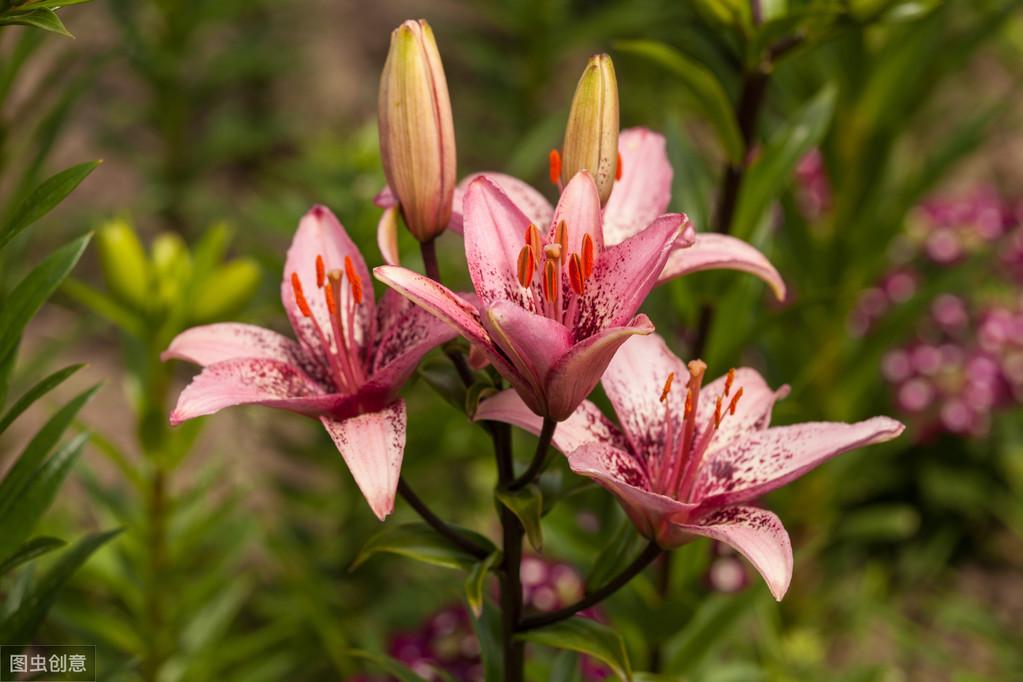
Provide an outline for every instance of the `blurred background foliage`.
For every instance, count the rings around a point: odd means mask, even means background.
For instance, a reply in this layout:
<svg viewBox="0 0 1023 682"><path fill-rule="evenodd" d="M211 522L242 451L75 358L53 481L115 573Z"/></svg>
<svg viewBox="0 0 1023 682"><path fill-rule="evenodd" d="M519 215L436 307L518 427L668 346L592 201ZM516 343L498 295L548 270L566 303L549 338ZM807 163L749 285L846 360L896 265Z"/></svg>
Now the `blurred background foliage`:
<svg viewBox="0 0 1023 682"><path fill-rule="evenodd" d="M623 633L634 668L697 680L1001 680L1023 678L1023 309L1021 268L1023 204L1023 10L1010 0L544 0L411 2L97 0L59 12L75 41L55 34L47 2L0 4L25 22L0 29L0 214L9 225L19 200L53 173L86 159L105 159L87 185L2 252L5 292L50 250L92 230L98 234L72 278L28 330L11 383L23 390L69 362L89 362L80 375L105 384L73 424L92 438L43 526L56 537L122 527L61 593L37 642L98 644L103 680L318 680L384 674L379 662L348 655L353 648L392 654L417 670L442 661L455 676L478 674L478 645L450 610L463 600L462 575L381 557L348 571L361 546L377 526L331 444L305 421L246 408L170 430L165 416L191 370L158 362L170 337L193 323L235 318L286 330L277 294L284 250L300 215L314 201L329 205L375 263L376 193L383 184L375 133L376 88L391 29L404 18L424 16L436 31L452 92L461 174L501 169L546 187L546 152L560 143L572 88L587 54L606 49L616 60L624 126L643 125L665 132L675 170L672 209L687 212L700 230L730 231L764 249L790 285L788 301L776 304L758 281L738 274L702 273L655 291L646 309L680 355L702 355L715 375L743 362L760 368L771 383L794 389L776 409L776 421L851 420L886 412L912 426L898 442L842 457L767 500L790 528L797 554L793 586L780 606L744 565L705 542L687 546L604 604L599 615ZM407 390L411 426L404 470L421 495L453 522L491 535L493 469L483 435L419 380ZM617 555L637 541L607 493L585 485L545 519L544 558L586 576L600 548ZM61 386L1 435L4 469L55 409L76 395ZM529 662L535 679L593 679L600 672L533 645ZM466 285L459 239L445 236L439 245L445 278ZM0 594L23 594L26 568L0 582ZM403 256L417 266L416 244L402 235ZM949 327L950 295L965 312ZM415 518L400 502L393 522ZM953 234L958 253L933 239Z"/></svg>

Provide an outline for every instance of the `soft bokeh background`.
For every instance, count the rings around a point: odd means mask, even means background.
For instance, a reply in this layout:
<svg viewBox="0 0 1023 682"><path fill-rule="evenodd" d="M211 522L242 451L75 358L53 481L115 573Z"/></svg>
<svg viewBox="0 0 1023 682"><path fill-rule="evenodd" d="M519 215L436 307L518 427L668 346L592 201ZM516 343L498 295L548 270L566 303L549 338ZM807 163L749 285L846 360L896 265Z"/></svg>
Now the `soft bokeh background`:
<svg viewBox="0 0 1023 682"><path fill-rule="evenodd" d="M57 298L30 327L14 383L22 388L60 360L90 363L74 386L106 382L79 419L96 436L46 521L58 534L119 526L126 531L94 557L60 596L39 642L98 644L103 680L328 680L382 673L373 663L346 654L352 648L389 652L415 665L426 647L457 676L478 674L471 631L459 618L464 576L391 556L348 570L361 545L378 527L334 449L314 423L256 408L233 410L171 433L164 418L191 368L160 366L154 356L183 324L205 319L238 319L286 329L277 289L285 249L299 217L314 201L330 206L375 263L376 193L382 184L375 132L376 87L391 29L405 18L425 16L435 29L448 74L458 139L459 173L495 169L526 177L551 196L545 154L560 142L572 88L588 53L610 51L620 83L623 126L645 125L664 132L675 169L672 209L688 212L700 230L711 230L727 158L751 158L731 229L769 254L790 285L789 301L774 303L761 283L741 274L699 274L659 289L646 305L659 330L684 358L698 345L714 376L742 362L794 390L775 411L778 422L894 415L911 425L900 441L842 457L767 499L790 529L796 550L795 577L785 602L776 605L754 572L708 543L696 542L675 554L667 596L657 566L603 606L600 615L623 632L636 670L648 670L655 650L663 671L699 680L1006 680L1023 678L1023 100L1023 15L1017 2L762 1L759 30L746 2L567 0L376 2L313 0L96 0L61 12L75 39L44 35L4 106L0 135L4 163L41 172L100 157L105 163L44 224L28 253L119 219L154 250L146 286L118 285L95 244ZM410 431L404 471L423 497L456 523L493 535L493 467L485 439L422 380L409 387ZM537 583L572 592L602 546L629 529L608 494L586 486L546 518L545 563L534 564ZM749 77L754 41L780 46L748 144L727 119ZM459 239L447 236L439 244L445 277L465 285ZM0 62L13 59L28 28L0 34ZM29 420L1 442L5 459L34 429ZM530 658L536 679L546 679L552 652L538 648ZM418 268L415 245L403 236L403 255ZM10 283L20 264L8 257L3 276ZM400 501L392 522L414 518ZM235 270L217 270L225 251Z"/></svg>

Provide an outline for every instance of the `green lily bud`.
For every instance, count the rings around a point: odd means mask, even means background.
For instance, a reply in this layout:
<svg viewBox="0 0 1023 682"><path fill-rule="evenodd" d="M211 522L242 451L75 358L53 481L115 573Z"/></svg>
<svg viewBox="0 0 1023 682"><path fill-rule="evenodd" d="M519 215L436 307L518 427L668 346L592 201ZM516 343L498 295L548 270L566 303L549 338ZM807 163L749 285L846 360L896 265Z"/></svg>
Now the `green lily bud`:
<svg viewBox="0 0 1023 682"><path fill-rule="evenodd" d="M446 80L433 32L425 20L406 21L392 32L390 48L381 78L378 105L378 116L381 158L387 182L398 200L407 227L420 242L430 241L445 229L450 218L456 175L456 152L451 109Z"/></svg>
<svg viewBox="0 0 1023 682"><path fill-rule="evenodd" d="M154 239L151 247L153 267L156 283L158 301L162 307L169 308L182 304L182 294L191 276L191 257L187 246L178 234L166 232L159 235Z"/></svg>
<svg viewBox="0 0 1023 682"><path fill-rule="evenodd" d="M237 312L250 300L259 284L261 274L259 265L254 259L238 258L216 269L210 278L210 286L204 287L202 295L194 298L192 316L195 322L208 322L217 320Z"/></svg>
<svg viewBox="0 0 1023 682"><path fill-rule="evenodd" d="M96 235L96 242L106 287L115 297L137 309L144 310L149 302L151 275L149 263L144 249L136 233L130 224L122 219L115 219L106 223L99 228Z"/></svg>
<svg viewBox="0 0 1023 682"><path fill-rule="evenodd" d="M578 171L587 170L594 178L602 204L606 202L612 190L618 167L619 103L617 83L613 64L609 54L591 56L577 85L570 112L563 145L561 163L561 183L564 187Z"/></svg>

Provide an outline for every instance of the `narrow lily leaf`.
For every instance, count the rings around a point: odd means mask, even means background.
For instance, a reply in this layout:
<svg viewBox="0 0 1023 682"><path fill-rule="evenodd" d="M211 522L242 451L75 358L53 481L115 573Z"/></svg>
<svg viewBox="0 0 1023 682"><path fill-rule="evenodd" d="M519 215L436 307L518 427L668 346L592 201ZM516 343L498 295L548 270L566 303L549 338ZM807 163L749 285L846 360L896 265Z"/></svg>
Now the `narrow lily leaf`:
<svg viewBox="0 0 1023 682"><path fill-rule="evenodd" d="M0 363L8 361L19 341L24 327L69 273L79 259L90 239L90 235L85 235L62 247L48 256L8 294L0 311Z"/></svg>
<svg viewBox="0 0 1023 682"><path fill-rule="evenodd" d="M617 50L642 57L665 68L678 77L679 83L690 95L693 106L698 108L706 123L714 127L722 147L731 162L737 164L742 163L744 145L729 97L713 72L701 64L670 46L660 42L647 40L631 40L614 43Z"/></svg>
<svg viewBox="0 0 1023 682"><path fill-rule="evenodd" d="M552 664L549 676L550 682L582 682L583 678L581 672L581 668L579 664L579 657L575 652L566 650L559 653L555 658Z"/></svg>
<svg viewBox="0 0 1023 682"><path fill-rule="evenodd" d="M10 508L15 498L31 477L40 467L46 456L56 444L82 407L98 391L99 385L96 385L79 394L54 414L34 436L0 484L0 518Z"/></svg>
<svg viewBox="0 0 1023 682"><path fill-rule="evenodd" d="M0 625L0 641L9 642L27 642L31 640L61 588L73 574L95 551L121 530L115 530L92 534L81 540L62 554L57 562L38 582L33 590L22 599L16 611Z"/></svg>
<svg viewBox="0 0 1023 682"><path fill-rule="evenodd" d="M402 682L421 682L425 679L414 672L396 660L386 655L357 649L350 649L345 652L347 656L363 659L370 662L375 666L385 671Z"/></svg>
<svg viewBox="0 0 1023 682"><path fill-rule="evenodd" d="M400 555L433 565L464 570L470 570L477 561L475 557L454 545L427 525L420 523L410 523L391 526L386 526L368 540L355 559L349 570L354 570L375 554L388 553ZM468 536L484 547L493 548L492 543L486 538L469 530L454 528L459 532Z"/></svg>
<svg viewBox="0 0 1023 682"><path fill-rule="evenodd" d="M784 125L772 135L760 154L749 168L742 186L732 223L732 231L737 237L748 238L775 197L787 186L792 183L796 166L805 154L818 145L828 128L834 109L837 90L829 84L816 95ZM717 226L723 229L730 226Z"/></svg>
<svg viewBox="0 0 1023 682"><path fill-rule="evenodd" d="M502 556L501 552L494 552L483 560L474 564L465 580L465 591L468 604L473 615L478 618L482 613L484 601L484 589L488 575L501 560Z"/></svg>
<svg viewBox="0 0 1023 682"><path fill-rule="evenodd" d="M538 485L530 484L516 491L496 490L495 497L499 503L504 505L513 512L522 524L531 546L537 551L542 551L543 541L541 518L543 510L543 496Z"/></svg>
<svg viewBox="0 0 1023 682"><path fill-rule="evenodd" d="M12 554L0 561L0 578L18 566L65 545L64 541L56 538L43 536L32 539L26 542Z"/></svg>
<svg viewBox="0 0 1023 682"><path fill-rule="evenodd" d="M750 589L738 595L713 594L704 600L683 629L676 635L669 639L665 646L666 672L677 674L690 673L698 669L699 665L708 658L715 648L715 644L725 641L727 634L734 630L746 617L753 614L755 601L766 594L765 590Z"/></svg>
<svg viewBox="0 0 1023 682"><path fill-rule="evenodd" d="M109 295L73 277L67 279L61 288L62 293L132 336L138 337L145 334L144 319Z"/></svg>
<svg viewBox="0 0 1023 682"><path fill-rule="evenodd" d="M64 381L84 366L83 364L75 364L56 371L40 381L25 393L0 419L0 435L4 432L21 414L44 395Z"/></svg>
<svg viewBox="0 0 1023 682"><path fill-rule="evenodd" d="M481 616L472 618L473 627L479 642L485 680L503 680L503 668L502 647L500 639L501 625L500 613L491 600L485 600Z"/></svg>
<svg viewBox="0 0 1023 682"><path fill-rule="evenodd" d="M461 380L451 362L446 359L438 358L431 358L424 361L417 370L419 376L446 401L460 411L465 409L467 402L467 392Z"/></svg>
<svg viewBox="0 0 1023 682"><path fill-rule="evenodd" d="M0 234L0 249L20 232L45 215L64 200L101 162L93 161L76 165L55 174L38 185L15 209L11 218ZM56 18L51 10L40 10L46 12Z"/></svg>
<svg viewBox="0 0 1023 682"><path fill-rule="evenodd" d="M40 8L22 12L17 12L6 15L0 17L0 26L7 25L23 25L35 27L69 37L73 37L52 9L45 8Z"/></svg>
<svg viewBox="0 0 1023 682"><path fill-rule="evenodd" d="M627 519L619 520L617 528L608 541L600 550L586 578L586 583L590 590L599 589L628 565L637 554L639 545L646 542L644 538L636 532L635 527Z"/></svg>
<svg viewBox="0 0 1023 682"><path fill-rule="evenodd" d="M10 500L4 500L4 508L0 515L0 522L5 530L0 537L0 557L7 557L29 534L50 505L74 462L88 439L88 434L80 434L61 448L45 463L39 468L25 484Z"/></svg>
<svg viewBox="0 0 1023 682"><path fill-rule="evenodd" d="M619 679L632 680L631 668L623 641L620 635L610 628L595 621L580 617L574 617L566 620L519 634L517 638L542 645L579 652L600 660L609 666Z"/></svg>

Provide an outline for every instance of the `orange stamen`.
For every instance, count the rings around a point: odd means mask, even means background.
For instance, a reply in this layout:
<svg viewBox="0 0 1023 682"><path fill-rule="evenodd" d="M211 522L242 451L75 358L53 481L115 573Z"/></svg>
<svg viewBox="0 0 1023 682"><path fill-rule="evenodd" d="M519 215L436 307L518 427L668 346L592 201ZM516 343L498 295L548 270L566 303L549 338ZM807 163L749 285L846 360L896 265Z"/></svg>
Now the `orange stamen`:
<svg viewBox="0 0 1023 682"><path fill-rule="evenodd" d="M675 372L670 372L667 377L663 388L660 397L660 402L664 403L667 399L675 377Z"/></svg>
<svg viewBox="0 0 1023 682"><path fill-rule="evenodd" d="M337 314L337 306L332 287L323 287L326 302L329 313L333 316Z"/></svg>
<svg viewBox="0 0 1023 682"><path fill-rule="evenodd" d="M554 236L554 242L560 245L562 253L567 253L568 249L568 243L567 226L564 220L560 220L556 226Z"/></svg>
<svg viewBox="0 0 1023 682"><path fill-rule="evenodd" d="M549 260L544 263L544 273L542 285L544 297L549 302L553 302L557 299L558 289L558 270L553 261Z"/></svg>
<svg viewBox="0 0 1023 682"><path fill-rule="evenodd" d="M743 387L739 387L739 388L729 404L728 410L729 414L734 415L736 410L737 405L740 399L743 394Z"/></svg>
<svg viewBox="0 0 1023 682"><path fill-rule="evenodd" d="M525 242L532 250L536 266L540 264L540 255L542 252L542 240L540 232L535 224L530 223L526 228L525 237Z"/></svg>
<svg viewBox="0 0 1023 682"><path fill-rule="evenodd" d="M619 152L617 156L616 173L615 177L616 181L621 179L623 170L622 157Z"/></svg>
<svg viewBox="0 0 1023 682"><path fill-rule="evenodd" d="M316 260L316 272L317 288L323 288L325 280L325 267L323 259L321 255L317 255Z"/></svg>
<svg viewBox="0 0 1023 682"><path fill-rule="evenodd" d="M291 278L291 282L296 303L298 306L302 314L306 317L312 317L312 312L302 290L302 286L297 273L292 273Z"/></svg>
<svg viewBox="0 0 1023 682"><path fill-rule="evenodd" d="M715 428L719 427L721 422L722 414L722 408L723 396L719 396L716 401L714 416L714 424Z"/></svg>
<svg viewBox="0 0 1023 682"><path fill-rule="evenodd" d="M532 248L528 243L519 253L517 265L517 273L519 284L523 287L529 287L532 281L535 267L535 261Z"/></svg>
<svg viewBox="0 0 1023 682"><path fill-rule="evenodd" d="M561 171L561 159L560 154L557 149L551 149L549 156L549 165L550 179L553 184L558 185L560 181Z"/></svg>
<svg viewBox="0 0 1023 682"><path fill-rule="evenodd" d="M735 377L735 369L731 368L728 373L726 379L724 390L724 395L725 397L729 396Z"/></svg>
<svg viewBox="0 0 1023 682"><path fill-rule="evenodd" d="M350 284L352 294L357 305L362 303L363 297L363 287L361 278L355 270L351 258L347 255L345 258L345 272Z"/></svg>
<svg viewBox="0 0 1023 682"><path fill-rule="evenodd" d="M692 413L693 409L693 402L694 398L692 389L690 387L687 391L684 409L684 416L688 417Z"/></svg>
<svg viewBox="0 0 1023 682"><path fill-rule="evenodd" d="M595 250L593 238L587 232L582 239L582 256L583 278L588 279L592 274L594 263L594 252Z"/></svg>
<svg viewBox="0 0 1023 682"><path fill-rule="evenodd" d="M570 286L576 294L582 296L584 289L584 282L583 267L579 255L574 253L569 261L569 278Z"/></svg>

